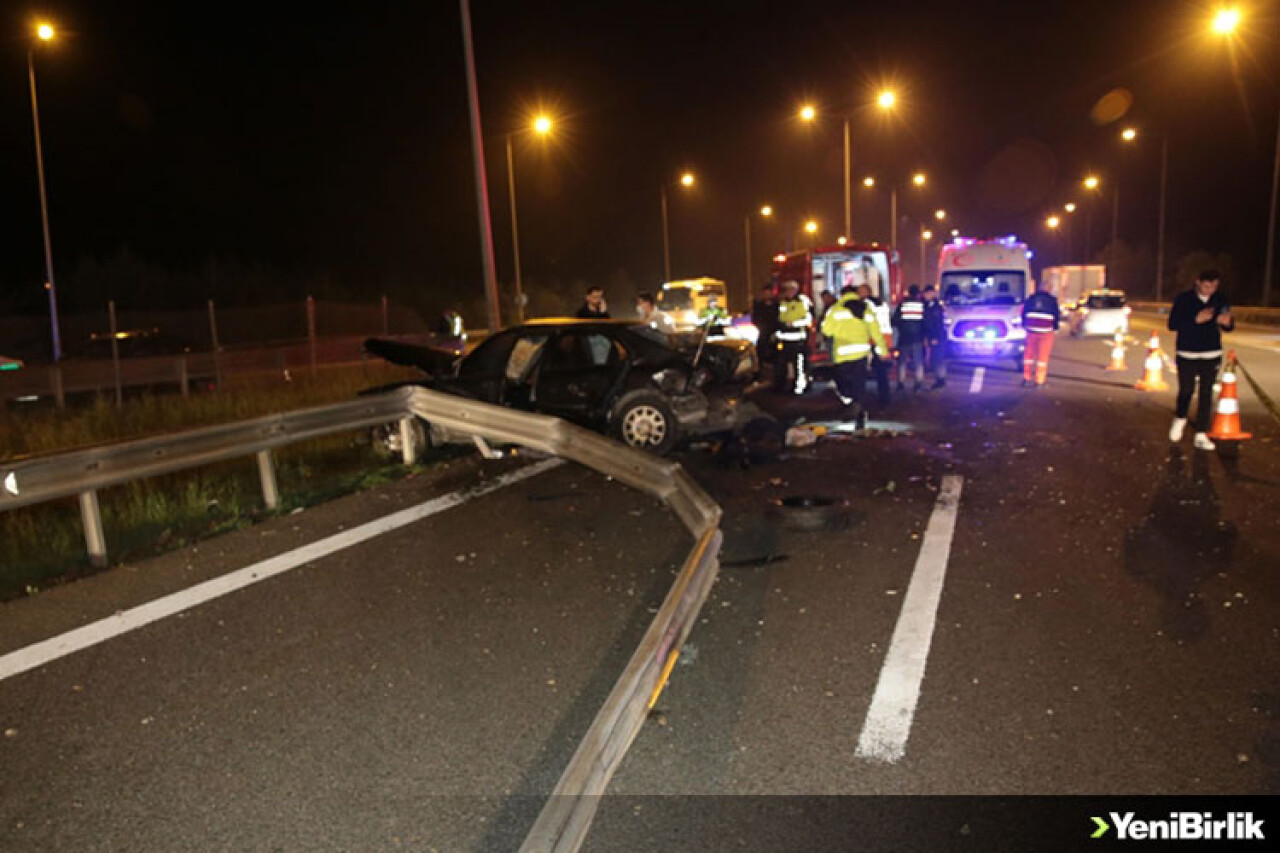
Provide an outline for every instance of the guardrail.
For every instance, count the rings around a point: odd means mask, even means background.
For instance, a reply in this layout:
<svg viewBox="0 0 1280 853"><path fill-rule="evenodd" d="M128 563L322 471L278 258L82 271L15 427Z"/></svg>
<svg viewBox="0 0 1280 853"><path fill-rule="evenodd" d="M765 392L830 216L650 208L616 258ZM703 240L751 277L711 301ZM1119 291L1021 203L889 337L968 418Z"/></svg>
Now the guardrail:
<svg viewBox="0 0 1280 853"><path fill-rule="evenodd" d="M665 501L696 540L651 624L569 762L521 848L524 853L566 853L580 848L604 791L661 692L718 573L721 509L678 464L638 451L556 418L515 411L420 388L404 388L381 395L244 421L0 465L0 511L79 495L88 550L94 563L106 564L106 548L96 491L112 485L256 454L266 507L275 508L279 501L270 451L279 446L332 433L398 420L406 464L415 460L413 416L424 418L446 433L526 446L577 462Z"/></svg>
<svg viewBox="0 0 1280 853"><path fill-rule="evenodd" d="M1231 310L1237 321L1243 323L1253 323L1263 325L1280 325L1280 308L1267 308L1247 306L1233 306ZM1164 302L1133 301L1128 304L1136 311L1167 315L1172 303Z"/></svg>

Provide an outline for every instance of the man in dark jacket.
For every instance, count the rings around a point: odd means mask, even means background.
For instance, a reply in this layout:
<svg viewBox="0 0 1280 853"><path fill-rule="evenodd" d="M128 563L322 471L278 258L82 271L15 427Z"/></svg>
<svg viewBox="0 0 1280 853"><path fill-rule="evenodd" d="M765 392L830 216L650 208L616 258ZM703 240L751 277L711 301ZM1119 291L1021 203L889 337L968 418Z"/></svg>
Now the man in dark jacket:
<svg viewBox="0 0 1280 853"><path fill-rule="evenodd" d="M586 291L584 303L577 311L574 316L581 319L609 319L610 315L605 301L603 287L593 286Z"/></svg>
<svg viewBox="0 0 1280 853"><path fill-rule="evenodd" d="M1168 329L1176 333L1176 364L1178 383L1175 416L1169 432L1170 441L1176 443L1181 440L1186 424L1192 395L1198 382L1198 407L1195 423L1194 445L1196 449L1209 451L1216 448L1207 435L1211 416L1213 387L1222 357L1221 332L1234 330L1234 322L1228 302L1219 291L1220 273L1211 269L1199 273L1192 289L1180 293L1174 300L1167 322Z"/></svg>
<svg viewBox="0 0 1280 853"><path fill-rule="evenodd" d="M1060 312L1057 299L1039 282L1035 293L1024 301L1022 312L1022 324L1026 332L1026 347L1024 353L1024 370L1023 387L1033 385L1038 389L1043 389L1047 381L1049 358L1060 322Z"/></svg>
<svg viewBox="0 0 1280 853"><path fill-rule="evenodd" d="M907 295L894 310L892 317L895 345L898 350L897 367L897 391L905 391L905 378L909 361L914 374L913 392L922 390L924 375L924 353L925 341L924 328L925 304L920 295L919 285L913 284L909 286Z"/></svg>
<svg viewBox="0 0 1280 853"><path fill-rule="evenodd" d="M936 390L945 386L947 370L946 352L947 340L946 311L933 285L927 285L922 293L925 307L923 326L928 362L934 373L935 379L932 389Z"/></svg>

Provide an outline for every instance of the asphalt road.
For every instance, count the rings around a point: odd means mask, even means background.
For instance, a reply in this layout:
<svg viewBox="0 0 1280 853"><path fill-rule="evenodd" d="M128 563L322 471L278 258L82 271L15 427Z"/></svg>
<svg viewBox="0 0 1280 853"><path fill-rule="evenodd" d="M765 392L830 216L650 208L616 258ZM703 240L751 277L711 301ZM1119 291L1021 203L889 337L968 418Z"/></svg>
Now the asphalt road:
<svg viewBox="0 0 1280 853"><path fill-rule="evenodd" d="M913 817L880 800L875 814L845 812L826 795L1280 794L1280 535L1274 517L1280 491L1280 429L1242 387L1248 443L1212 454L1171 450L1165 437L1174 393L1133 391L1143 352L1130 350L1128 372L1105 372L1106 344L1060 338L1045 391L1023 390L1010 364L955 364L946 390L898 396L866 436L835 435L769 460L693 448L678 458L726 509L722 573L667 689L616 777L588 839L587 850L852 849L907 849ZM655 609L689 540L661 505L582 469L566 465L132 633L0 682L0 848L112 850L502 850L515 848ZM440 471L0 607L0 653L453 489L513 464L469 460ZM867 759L857 749L926 540L946 477L961 483L925 667L899 759ZM831 496L845 503L835 522L821 530L798 530L777 501L789 495ZM783 417L830 421L836 401L822 388L800 400L760 397ZM1241 355L1260 376L1280 376L1280 355L1241 336ZM979 849L1000 849L980 821L951 827Z"/></svg>

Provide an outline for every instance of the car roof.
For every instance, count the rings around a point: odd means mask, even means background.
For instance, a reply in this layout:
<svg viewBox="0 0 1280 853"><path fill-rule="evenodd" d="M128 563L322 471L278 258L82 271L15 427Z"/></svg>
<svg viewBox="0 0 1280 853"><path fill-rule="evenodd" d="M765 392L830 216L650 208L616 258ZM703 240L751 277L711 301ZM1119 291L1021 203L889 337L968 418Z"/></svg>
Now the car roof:
<svg viewBox="0 0 1280 853"><path fill-rule="evenodd" d="M639 320L604 318L549 317L529 319L523 323L509 328L519 328L525 326L593 325L591 324L629 327L643 324Z"/></svg>
<svg viewBox="0 0 1280 853"><path fill-rule="evenodd" d="M1114 289L1096 289L1088 292L1087 296L1124 296L1125 294L1124 290Z"/></svg>

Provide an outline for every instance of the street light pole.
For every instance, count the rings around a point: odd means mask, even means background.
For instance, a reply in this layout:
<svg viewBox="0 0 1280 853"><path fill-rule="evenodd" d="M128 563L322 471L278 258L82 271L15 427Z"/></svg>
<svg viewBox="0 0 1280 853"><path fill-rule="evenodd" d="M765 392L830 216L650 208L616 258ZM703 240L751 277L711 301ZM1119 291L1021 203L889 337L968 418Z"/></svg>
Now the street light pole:
<svg viewBox="0 0 1280 853"><path fill-rule="evenodd" d="M48 292L52 335L53 359L56 364L62 358L62 352L52 256L46 185L42 152L33 51L28 49L28 66L39 189L45 258L46 286Z"/></svg>
<svg viewBox="0 0 1280 853"><path fill-rule="evenodd" d="M477 200L488 327L490 333L496 333L501 327L500 305L496 277L496 268L483 146L483 140L469 5L469 0L459 0L460 5L466 74L476 196Z"/></svg>
<svg viewBox="0 0 1280 853"><path fill-rule="evenodd" d="M663 246L664 282L672 281L671 274L669 240L668 205L667 200L666 187L664 184L660 189L660 197L662 230Z"/></svg>
<svg viewBox="0 0 1280 853"><path fill-rule="evenodd" d="M851 243L854 238L854 210L852 210L852 176L849 172L850 164L849 118L845 117L845 236Z"/></svg>
<svg viewBox="0 0 1280 853"><path fill-rule="evenodd" d="M510 208L513 250L515 294L516 309L518 322L524 323L524 303L518 229L514 166L512 142L512 135L509 131L506 135L506 152Z"/></svg>
<svg viewBox="0 0 1280 853"><path fill-rule="evenodd" d="M891 188L890 209L891 222L890 237L890 247L896 249L898 244L898 196L896 185Z"/></svg>
<svg viewBox="0 0 1280 853"><path fill-rule="evenodd" d="M1167 129L1162 139L1158 223L1155 296L1157 302L1162 301L1162 294L1164 271L1164 250L1166 215L1166 201L1168 162L1168 132Z"/></svg>
<svg viewBox="0 0 1280 853"><path fill-rule="evenodd" d="M743 219L744 229L745 259L744 276L744 296L745 300L744 305L750 305L752 288L751 272L752 262L751 229L750 225L751 217L748 213Z"/></svg>
<svg viewBox="0 0 1280 853"><path fill-rule="evenodd" d="M1277 207L1277 193L1280 188L1280 116L1277 118L1277 133L1268 225L1267 241L1261 302L1264 307L1269 306L1273 271L1274 247Z"/></svg>

